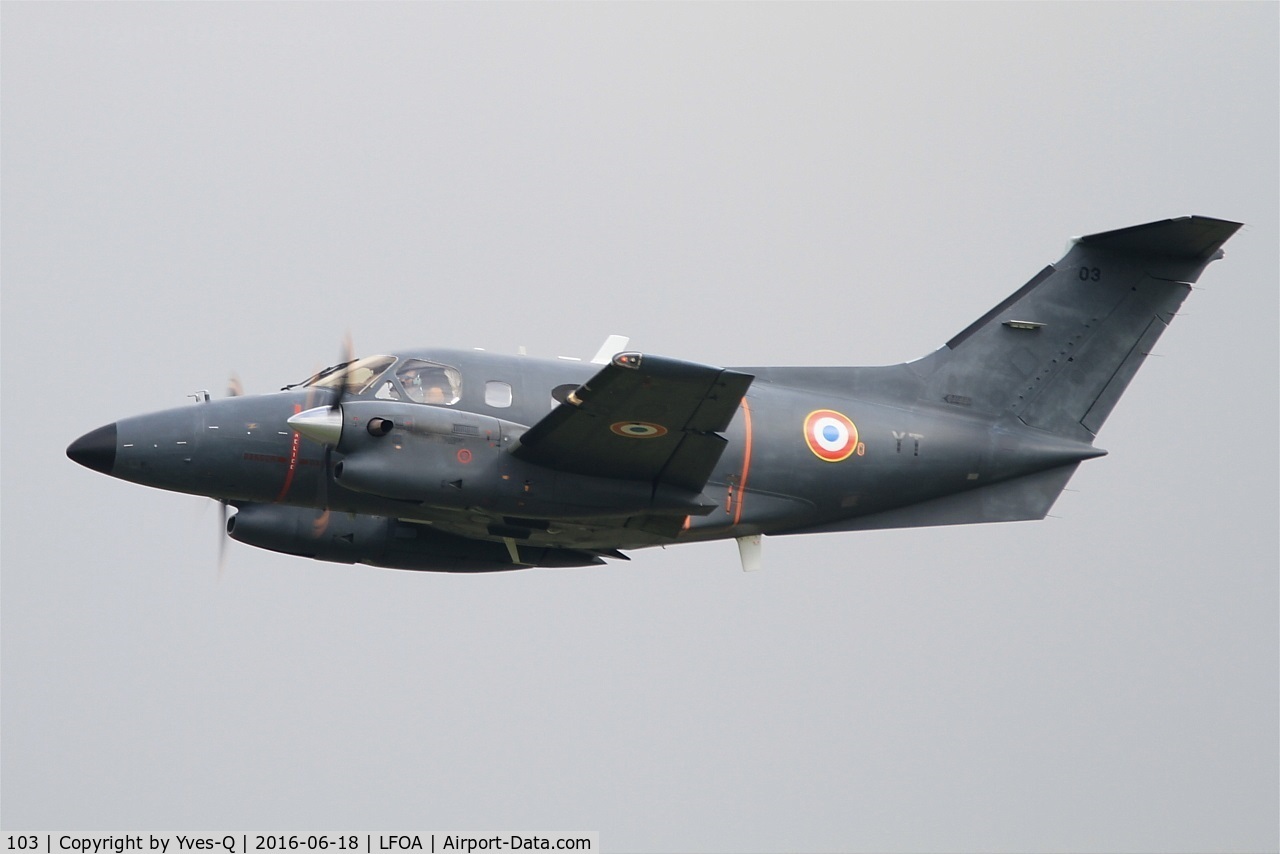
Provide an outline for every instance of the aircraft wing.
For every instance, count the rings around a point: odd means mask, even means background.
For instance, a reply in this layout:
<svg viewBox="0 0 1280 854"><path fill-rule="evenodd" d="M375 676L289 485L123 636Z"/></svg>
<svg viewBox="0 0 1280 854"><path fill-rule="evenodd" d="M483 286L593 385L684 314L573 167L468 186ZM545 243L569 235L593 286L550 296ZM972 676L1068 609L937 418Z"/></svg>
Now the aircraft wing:
<svg viewBox="0 0 1280 854"><path fill-rule="evenodd" d="M661 483L700 493L728 442L717 433L726 430L754 377L728 370L656 356L622 352L555 409L521 436L514 455L526 461L571 473Z"/></svg>

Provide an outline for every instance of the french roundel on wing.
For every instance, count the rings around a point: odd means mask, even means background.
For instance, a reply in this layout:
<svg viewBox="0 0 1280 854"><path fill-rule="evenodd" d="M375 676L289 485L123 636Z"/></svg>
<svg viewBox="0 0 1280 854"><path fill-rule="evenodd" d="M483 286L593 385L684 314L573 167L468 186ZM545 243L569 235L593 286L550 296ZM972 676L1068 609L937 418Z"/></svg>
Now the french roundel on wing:
<svg viewBox="0 0 1280 854"><path fill-rule="evenodd" d="M809 449L820 459L830 462L839 462L853 454L858 444L858 431L853 422L842 413L832 410L823 409L812 412L806 417L804 425L804 436Z"/></svg>
<svg viewBox="0 0 1280 854"><path fill-rule="evenodd" d="M616 434L628 438L642 439L655 438L665 435L668 431L667 427L649 422L616 422L610 426L611 431Z"/></svg>

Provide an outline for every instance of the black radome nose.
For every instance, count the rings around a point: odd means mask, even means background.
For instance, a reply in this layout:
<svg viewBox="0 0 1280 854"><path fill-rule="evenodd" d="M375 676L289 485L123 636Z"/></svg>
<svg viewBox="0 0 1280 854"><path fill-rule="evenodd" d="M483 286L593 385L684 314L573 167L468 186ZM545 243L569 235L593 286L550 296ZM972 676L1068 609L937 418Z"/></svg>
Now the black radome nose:
<svg viewBox="0 0 1280 854"><path fill-rule="evenodd" d="M115 423L95 429L76 440L66 449L67 456L72 460L91 469L107 474L111 474L116 459L117 441L117 428Z"/></svg>

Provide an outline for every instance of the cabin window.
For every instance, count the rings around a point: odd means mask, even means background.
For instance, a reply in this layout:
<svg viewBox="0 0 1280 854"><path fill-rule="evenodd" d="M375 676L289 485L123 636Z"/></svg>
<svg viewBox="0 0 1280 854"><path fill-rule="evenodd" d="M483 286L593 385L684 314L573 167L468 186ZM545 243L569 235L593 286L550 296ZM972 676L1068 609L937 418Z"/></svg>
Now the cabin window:
<svg viewBox="0 0 1280 854"><path fill-rule="evenodd" d="M485 390L485 403L491 407L502 408L510 407L513 399L512 387L509 383L491 380L486 383Z"/></svg>
<svg viewBox="0 0 1280 854"><path fill-rule="evenodd" d="M438 363L415 359L407 359L395 373L410 400L421 403L440 405L452 405L457 403L461 397L462 387L461 375L456 368Z"/></svg>

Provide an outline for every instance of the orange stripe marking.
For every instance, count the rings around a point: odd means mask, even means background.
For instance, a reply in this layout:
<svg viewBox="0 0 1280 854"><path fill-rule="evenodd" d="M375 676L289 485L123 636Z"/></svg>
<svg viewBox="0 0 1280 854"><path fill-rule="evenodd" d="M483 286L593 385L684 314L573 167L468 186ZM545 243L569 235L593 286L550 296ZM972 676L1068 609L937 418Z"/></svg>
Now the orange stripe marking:
<svg viewBox="0 0 1280 854"><path fill-rule="evenodd" d="M300 447L301 435L295 430L292 438L289 461L284 484L279 494L275 499L275 503L281 502L290 490L298 463L298 456ZM294 404L294 414L301 412L302 406Z"/></svg>
<svg viewBox="0 0 1280 854"><path fill-rule="evenodd" d="M738 524L742 514L742 506L745 495L750 465L752 446L752 427L750 407L745 394L741 402L745 418L744 423L745 431L743 460L741 474L737 492L737 499L733 523Z"/></svg>

